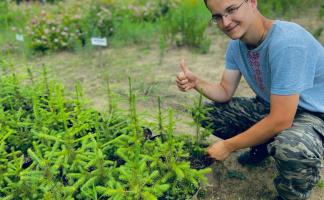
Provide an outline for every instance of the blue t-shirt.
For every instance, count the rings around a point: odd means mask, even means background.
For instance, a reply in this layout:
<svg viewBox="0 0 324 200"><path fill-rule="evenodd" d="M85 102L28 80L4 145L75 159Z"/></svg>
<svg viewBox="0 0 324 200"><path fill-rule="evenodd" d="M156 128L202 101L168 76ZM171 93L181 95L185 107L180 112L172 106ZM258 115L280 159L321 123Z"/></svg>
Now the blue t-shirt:
<svg viewBox="0 0 324 200"><path fill-rule="evenodd" d="M295 23L282 21L278 20L274 22L265 39L256 49L248 50L246 44L239 40L234 40L230 41L226 54L226 69L239 70L242 74L254 92L264 100L269 103L271 94L282 95L300 94L299 106L307 110L315 112L320 112L324 113L324 48L312 35L303 28Z"/></svg>

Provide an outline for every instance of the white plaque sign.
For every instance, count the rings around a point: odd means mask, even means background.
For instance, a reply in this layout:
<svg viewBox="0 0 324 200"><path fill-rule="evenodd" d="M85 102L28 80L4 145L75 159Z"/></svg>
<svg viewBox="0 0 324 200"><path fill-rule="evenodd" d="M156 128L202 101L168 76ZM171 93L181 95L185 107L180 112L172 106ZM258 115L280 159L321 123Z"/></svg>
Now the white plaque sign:
<svg viewBox="0 0 324 200"><path fill-rule="evenodd" d="M95 46L107 46L107 39L105 38L92 37L91 40L91 44Z"/></svg>
<svg viewBox="0 0 324 200"><path fill-rule="evenodd" d="M19 41L24 41L24 39L23 35L19 34L16 34L16 40Z"/></svg>

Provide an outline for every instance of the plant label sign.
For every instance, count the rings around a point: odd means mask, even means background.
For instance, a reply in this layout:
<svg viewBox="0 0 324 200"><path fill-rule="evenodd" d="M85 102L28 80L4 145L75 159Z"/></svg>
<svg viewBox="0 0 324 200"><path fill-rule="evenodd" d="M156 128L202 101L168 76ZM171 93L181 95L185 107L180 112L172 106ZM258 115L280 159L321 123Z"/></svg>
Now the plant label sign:
<svg viewBox="0 0 324 200"><path fill-rule="evenodd" d="M16 34L16 40L18 41L22 41L20 42L24 41L24 39L23 35L19 34Z"/></svg>
<svg viewBox="0 0 324 200"><path fill-rule="evenodd" d="M104 36L104 38L92 37L91 40L91 44L95 46L107 46L107 40Z"/></svg>

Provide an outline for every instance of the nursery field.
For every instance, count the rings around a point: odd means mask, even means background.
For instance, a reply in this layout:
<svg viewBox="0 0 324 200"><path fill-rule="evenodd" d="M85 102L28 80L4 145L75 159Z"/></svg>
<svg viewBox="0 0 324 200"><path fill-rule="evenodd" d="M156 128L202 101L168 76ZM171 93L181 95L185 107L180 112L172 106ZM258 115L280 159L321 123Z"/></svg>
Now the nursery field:
<svg viewBox="0 0 324 200"><path fill-rule="evenodd" d="M145 1L117 1L109 0L87 1L52 1L45 2L5 1L1 2L0 24L0 181L0 199L168 199L271 200L277 195L271 181L276 175L274 163L271 157L258 167L241 167L236 160L237 156L247 149L236 152L225 162L214 162L206 157L204 152L207 145L219 140L197 124L202 114L201 104L206 100L196 92L181 93L176 87L175 78L180 69L179 62L184 57L191 70L208 80L218 81L224 68L224 55L229 39L209 22L209 14L201 1L190 0L180 1L175 0ZM308 1L298 0L295 5L288 5L290 1L270 1L260 4L260 9L273 18L291 20L302 25L324 45L324 4L315 0ZM310 200L324 200L324 170L321 170L322 179L315 188ZM253 96L252 92L243 79L235 96ZM90 37L107 38L107 46L93 46Z"/></svg>

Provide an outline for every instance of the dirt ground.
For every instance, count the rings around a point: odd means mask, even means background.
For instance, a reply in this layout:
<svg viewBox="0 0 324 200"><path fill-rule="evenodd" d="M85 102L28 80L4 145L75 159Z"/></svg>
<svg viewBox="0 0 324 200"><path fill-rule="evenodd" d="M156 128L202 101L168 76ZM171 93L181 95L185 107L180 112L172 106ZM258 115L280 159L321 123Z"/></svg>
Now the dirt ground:
<svg viewBox="0 0 324 200"><path fill-rule="evenodd" d="M210 52L203 55L195 53L186 49L171 48L166 51L161 64L160 61L160 53L158 47L153 45L128 47L123 47L116 49L106 48L100 55L99 51L95 52L82 51L77 54L73 53L63 53L47 56L40 57L28 63L37 71L43 64L48 66L50 76L54 79L61 81L72 91L76 82L80 83L88 97L91 104L99 110L103 110L107 102L106 87L105 77L110 76L110 81L111 89L119 95L120 99L119 103L126 106L127 104L128 76L132 77L133 83L133 87L138 97L138 110L152 113L156 112L157 106L157 96L161 96L164 108L172 107L175 111L176 127L176 132L180 134L186 133L193 134L195 129L187 123L191 121L190 116L187 111L187 107L197 98L197 93L193 92L183 93L177 90L175 83L175 77L179 70L179 62L181 58L185 58L189 68L200 76L207 80L214 81L218 81L224 68L224 55L226 47L228 41L225 36L218 34L216 29L213 28L209 31L211 36L212 44ZM258 167L242 167L237 163L236 158L245 149L234 153L222 164L216 163L212 166L213 172L208 175L209 183L207 190L205 199L230 200L268 200L273 199L276 194L272 181L276 174L273 160L269 158L264 166ZM252 96L253 94L243 79L235 95L238 96ZM294 20L304 25L310 30L314 30L321 21L300 19ZM316 187L311 196L310 200L324 200L324 188ZM217 140L216 137L211 136L210 140ZM324 40L322 35L320 40L323 45ZM320 175L324 176L323 169Z"/></svg>
<svg viewBox="0 0 324 200"><path fill-rule="evenodd" d="M224 163L215 163L211 166L213 170L212 169L212 173L208 174L209 186L206 186L207 190L207 195L200 200L273 200L277 194L273 184L271 183L276 176L275 164L273 158L269 157L265 162L258 166L250 167L244 167L239 164L236 159L243 152L248 150L246 149L233 153ZM324 200L324 189L319 187L315 187L311 194L310 200ZM321 173L322 181L324 175L324 171L322 168ZM211 136L211 139L216 141L219 140L215 137Z"/></svg>

